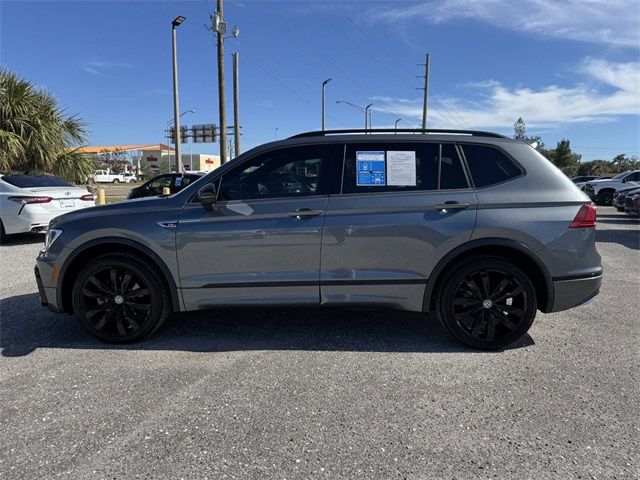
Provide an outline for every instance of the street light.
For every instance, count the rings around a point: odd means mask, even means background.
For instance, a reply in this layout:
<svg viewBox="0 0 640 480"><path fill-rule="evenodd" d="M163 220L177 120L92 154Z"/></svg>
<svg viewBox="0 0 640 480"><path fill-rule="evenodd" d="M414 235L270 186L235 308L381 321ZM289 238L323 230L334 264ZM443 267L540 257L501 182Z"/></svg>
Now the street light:
<svg viewBox="0 0 640 480"><path fill-rule="evenodd" d="M172 22L172 46L173 68L173 93L174 115L174 124L176 132L175 143L176 166L178 172L182 172L181 151L180 120L179 109L178 84L177 59L176 28L185 21L185 16L177 16Z"/></svg>
<svg viewBox="0 0 640 480"><path fill-rule="evenodd" d="M321 122L323 132L325 129L325 88L327 84L331 81L331 78L327 78L329 79L324 80L322 84L322 124Z"/></svg>
<svg viewBox="0 0 640 480"><path fill-rule="evenodd" d="M402 119L403 118L398 118L395 122L395 130L397 131L398 124Z"/></svg>
<svg viewBox="0 0 640 480"><path fill-rule="evenodd" d="M344 100L338 100L337 99L336 104L338 104L342 103L350 106L362 112L364 112L365 118L365 131L367 130L368 120L368 109L371 105L364 107L360 106Z"/></svg>
<svg viewBox="0 0 640 480"><path fill-rule="evenodd" d="M187 114L188 113L195 113L195 110L191 109L181 113L179 116L180 118ZM167 120L167 127L169 127L174 121L173 117L172 119Z"/></svg>
<svg viewBox="0 0 640 480"><path fill-rule="evenodd" d="M369 121L369 123L368 128L371 129L371 112L370 108L371 108L373 104L371 103L365 107L365 121L368 117ZM367 128L365 125L365 130L366 132Z"/></svg>

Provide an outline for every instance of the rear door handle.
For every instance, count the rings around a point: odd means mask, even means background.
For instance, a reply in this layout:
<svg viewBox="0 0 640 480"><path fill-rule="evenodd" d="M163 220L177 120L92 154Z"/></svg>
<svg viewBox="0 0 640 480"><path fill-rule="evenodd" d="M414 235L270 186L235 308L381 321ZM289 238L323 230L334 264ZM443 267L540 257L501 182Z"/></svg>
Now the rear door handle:
<svg viewBox="0 0 640 480"><path fill-rule="evenodd" d="M439 210L443 213L445 213L450 210L462 210L467 208L471 205L469 204L459 203L455 201L448 201L441 204L439 204L435 205L435 209Z"/></svg>
<svg viewBox="0 0 640 480"><path fill-rule="evenodd" d="M289 216L298 218L299 219L321 215L324 212L321 210L317 210L309 208L301 208L294 211L289 212Z"/></svg>

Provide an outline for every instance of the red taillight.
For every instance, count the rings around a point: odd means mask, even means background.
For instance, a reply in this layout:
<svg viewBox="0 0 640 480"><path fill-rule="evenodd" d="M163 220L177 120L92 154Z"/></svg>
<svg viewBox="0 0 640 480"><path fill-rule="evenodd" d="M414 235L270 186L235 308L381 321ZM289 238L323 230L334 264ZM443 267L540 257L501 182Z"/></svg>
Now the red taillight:
<svg viewBox="0 0 640 480"><path fill-rule="evenodd" d="M583 205L580 209L571 223L569 228L596 228L596 207L590 204L588 205Z"/></svg>
<svg viewBox="0 0 640 480"><path fill-rule="evenodd" d="M42 204L51 202L53 199L52 197L44 196L15 196L13 197L8 197L8 201L9 200L25 205L26 204Z"/></svg>
<svg viewBox="0 0 640 480"><path fill-rule="evenodd" d="M80 198L80 200L85 201L93 201L94 199L93 195L91 194L85 194L87 195L82 195Z"/></svg>

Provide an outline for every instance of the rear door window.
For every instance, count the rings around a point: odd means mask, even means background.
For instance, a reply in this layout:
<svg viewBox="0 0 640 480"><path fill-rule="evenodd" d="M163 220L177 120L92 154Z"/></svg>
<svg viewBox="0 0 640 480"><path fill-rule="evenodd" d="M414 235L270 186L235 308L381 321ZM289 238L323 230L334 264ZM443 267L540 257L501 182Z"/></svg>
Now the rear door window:
<svg viewBox="0 0 640 480"><path fill-rule="evenodd" d="M482 145L462 145L462 149L472 177L475 187L478 188L494 185L520 176L522 173L521 169L516 165L503 153L499 150L493 147Z"/></svg>
<svg viewBox="0 0 640 480"><path fill-rule="evenodd" d="M412 191L430 191L442 189L469 188L465 173L454 144L445 144L421 142L395 142L377 143L350 143L346 147L343 178L342 193L366 193Z"/></svg>

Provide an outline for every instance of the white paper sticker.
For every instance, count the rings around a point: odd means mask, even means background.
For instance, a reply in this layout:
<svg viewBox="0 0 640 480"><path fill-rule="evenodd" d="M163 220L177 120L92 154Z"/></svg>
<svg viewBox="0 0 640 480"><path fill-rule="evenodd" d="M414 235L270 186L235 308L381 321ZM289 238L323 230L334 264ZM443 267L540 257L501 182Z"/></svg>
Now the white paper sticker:
<svg viewBox="0 0 640 480"><path fill-rule="evenodd" d="M415 151L386 151L387 167L387 185L398 186L416 186L417 182L416 173L416 160Z"/></svg>

